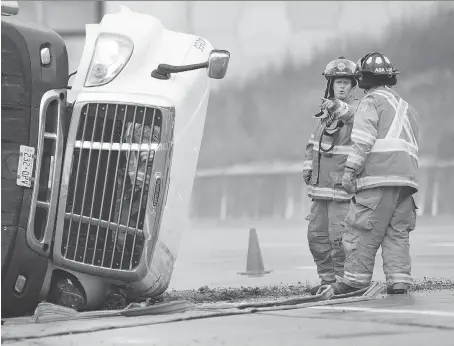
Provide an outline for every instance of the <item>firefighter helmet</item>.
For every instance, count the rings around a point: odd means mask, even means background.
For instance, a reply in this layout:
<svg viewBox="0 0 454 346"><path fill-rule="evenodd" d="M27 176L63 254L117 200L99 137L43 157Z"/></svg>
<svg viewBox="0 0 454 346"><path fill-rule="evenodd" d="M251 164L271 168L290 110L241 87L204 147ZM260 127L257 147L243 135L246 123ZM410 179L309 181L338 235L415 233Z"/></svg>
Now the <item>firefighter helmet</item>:
<svg viewBox="0 0 454 346"><path fill-rule="evenodd" d="M357 85L357 79L358 75L356 72L356 66L354 62L349 60L344 57L340 57L332 61L326 65L325 70L322 74L328 80L326 89L325 93L325 97L332 98L334 93L332 84L335 78L347 78L351 79L352 83L352 88Z"/></svg>
<svg viewBox="0 0 454 346"><path fill-rule="evenodd" d="M356 73L358 74L369 73L375 75L386 75L390 77L399 74L400 72L394 68L390 60L384 54L377 52L369 53L362 58L358 60L358 63L356 65Z"/></svg>
<svg viewBox="0 0 454 346"><path fill-rule="evenodd" d="M349 60L344 57L340 57L328 63L323 74L325 77L327 79L339 77L350 77L354 78L357 77L356 70L356 66L354 62Z"/></svg>

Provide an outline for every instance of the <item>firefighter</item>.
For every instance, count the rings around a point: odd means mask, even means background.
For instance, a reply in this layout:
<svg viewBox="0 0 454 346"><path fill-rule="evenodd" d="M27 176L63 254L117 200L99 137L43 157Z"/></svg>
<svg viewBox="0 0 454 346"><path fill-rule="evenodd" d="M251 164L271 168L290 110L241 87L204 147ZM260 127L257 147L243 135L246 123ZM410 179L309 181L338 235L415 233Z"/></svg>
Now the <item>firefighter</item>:
<svg viewBox="0 0 454 346"><path fill-rule="evenodd" d="M351 136L353 143L352 150L348 157L342 181L342 185L348 193L356 193L351 203L345 222L346 229L342 241L346 254L343 278L332 285L336 294L348 293L369 286L371 282L377 249L382 246L383 267L386 277L388 294L405 294L411 286L411 263L409 249L409 232L415 228L416 208L413 197L418 188L417 176L418 170L418 137L419 129L417 112L391 87L396 84L399 71L395 70L389 59L381 53L376 52L368 54L358 61L357 66L359 88L364 89L366 94L359 104L354 120Z"/></svg>
<svg viewBox="0 0 454 346"><path fill-rule="evenodd" d="M327 86L321 107L322 111L316 115L317 121L315 128L306 147L303 174L303 180L308 186L308 195L313 200L310 215L305 219L309 220L308 231L308 241L310 250L313 256L322 285L330 284L336 282L336 275L342 277L345 255L341 243L343 229L341 225L348 211L352 194L347 193L342 187L342 175L351 144L350 136L353 123L353 116L359 102L351 93L356 86L355 71L356 67L355 63L344 58L340 57L327 65L323 74L327 80ZM310 291L315 295L320 286L316 286Z"/></svg>

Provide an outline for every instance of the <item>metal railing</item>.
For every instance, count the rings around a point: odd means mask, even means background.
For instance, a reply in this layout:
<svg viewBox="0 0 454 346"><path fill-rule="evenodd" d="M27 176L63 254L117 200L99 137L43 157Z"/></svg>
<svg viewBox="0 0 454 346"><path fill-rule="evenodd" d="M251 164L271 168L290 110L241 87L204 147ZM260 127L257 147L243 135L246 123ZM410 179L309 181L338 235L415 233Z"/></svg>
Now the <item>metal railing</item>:
<svg viewBox="0 0 454 346"><path fill-rule="evenodd" d="M256 219L277 218L289 220L294 219L304 219L309 212L310 200L307 196L307 189L300 178L303 167L303 162L278 162L272 163L264 162L244 165L238 165L222 168L201 170L197 172L191 203L191 219L196 220L215 220L220 221L240 219ZM433 216L450 214L454 214L454 161L441 161L429 160L422 158L420 162L419 177L419 191L415 196L418 207L418 215L429 215Z"/></svg>

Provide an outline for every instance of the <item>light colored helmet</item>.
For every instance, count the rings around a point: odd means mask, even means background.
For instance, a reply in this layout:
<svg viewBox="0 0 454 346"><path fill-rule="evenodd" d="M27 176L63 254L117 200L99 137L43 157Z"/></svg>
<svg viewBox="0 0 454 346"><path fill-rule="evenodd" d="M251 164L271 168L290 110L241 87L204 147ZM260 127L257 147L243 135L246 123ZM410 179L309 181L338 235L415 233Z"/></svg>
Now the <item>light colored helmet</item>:
<svg viewBox="0 0 454 346"><path fill-rule="evenodd" d="M340 57L328 63L323 74L327 80L334 78L346 77L353 78L355 87L356 83L356 78L358 77L357 68L356 64L352 61L349 60L344 57Z"/></svg>

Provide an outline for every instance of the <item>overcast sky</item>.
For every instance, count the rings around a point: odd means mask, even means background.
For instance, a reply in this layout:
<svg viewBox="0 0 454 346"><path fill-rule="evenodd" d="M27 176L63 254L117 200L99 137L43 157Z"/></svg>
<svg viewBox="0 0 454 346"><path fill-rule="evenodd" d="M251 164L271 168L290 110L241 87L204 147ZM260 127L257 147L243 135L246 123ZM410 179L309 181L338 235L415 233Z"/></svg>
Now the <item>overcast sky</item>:
<svg viewBox="0 0 454 346"><path fill-rule="evenodd" d="M423 18L429 16L436 7L436 1L241 1L104 1L104 9L106 13L117 13L122 4L134 11L151 14L160 19L167 29L196 34L209 40L215 48L226 49L231 52L231 60L226 78L221 81L212 80L214 87L231 83L239 84L270 66L279 67L284 61L284 57L290 56L295 64L301 64L313 58L317 48L324 48L333 39L344 41L354 35L359 35L372 38L380 37L392 20L413 20L416 24ZM52 1L52 6L45 6L39 11L38 1L20 1L21 9L19 16L26 20L40 21L58 31L78 27L83 30L85 24L96 23L96 11L92 1ZM70 71L76 70L83 50L84 36L65 37L70 63ZM454 2L442 2L446 6L454 6ZM67 15L82 11L83 15ZM354 61L358 58L346 56Z"/></svg>
<svg viewBox="0 0 454 346"><path fill-rule="evenodd" d="M151 2L133 1L121 2L108 0L105 4L106 13L116 13L122 4L127 6L132 10L151 14L159 18L168 29L195 33L209 40L216 48L229 50L232 54L228 74L225 81L241 81L271 65L279 66L287 54L291 55L297 63L302 63L312 58L313 48L326 46L327 38L335 38L342 40L352 35L365 35L369 37L379 37L391 21L406 18L417 18L427 16L433 10L435 1L341 1L324 2L298 1L218 1L214 2L204 1L189 2L183 1L155 1Z"/></svg>

